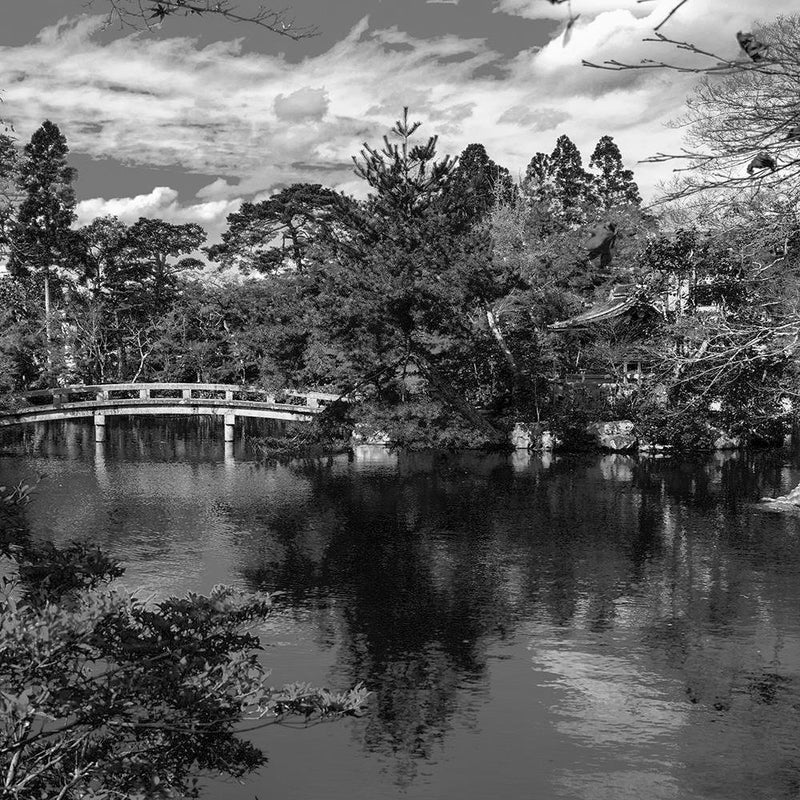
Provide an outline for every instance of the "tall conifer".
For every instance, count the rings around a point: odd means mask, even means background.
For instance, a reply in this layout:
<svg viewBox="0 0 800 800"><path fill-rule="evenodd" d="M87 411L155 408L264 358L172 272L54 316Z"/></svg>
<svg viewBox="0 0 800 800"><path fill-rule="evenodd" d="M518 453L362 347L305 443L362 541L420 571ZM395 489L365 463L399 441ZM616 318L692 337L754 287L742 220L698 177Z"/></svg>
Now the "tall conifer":
<svg viewBox="0 0 800 800"><path fill-rule="evenodd" d="M620 150L611 136L605 135L598 141L590 160L590 167L600 172L594 179L595 190L603 207L607 209L619 205L641 205L641 198L638 187L634 179L632 171L624 167Z"/></svg>
<svg viewBox="0 0 800 800"><path fill-rule="evenodd" d="M585 221L586 209L596 203L592 177L583 167L581 155L577 147L567 135L562 135L558 139L551 154L537 153L529 163L523 183L523 191L529 199L543 207L560 224L565 224L569 227Z"/></svg>
<svg viewBox="0 0 800 800"><path fill-rule="evenodd" d="M513 202L516 194L516 189L508 169L497 164L489 157L484 146L478 142L467 146L460 155L453 176L453 191L459 193L466 208L478 218L482 218L499 201L505 203Z"/></svg>
<svg viewBox="0 0 800 800"><path fill-rule="evenodd" d="M577 147L567 135L563 135L558 138L555 148L550 156L550 161L556 193L566 215L570 217L575 215L578 210L593 202L594 196L592 176L583 167L581 154Z"/></svg>
<svg viewBox="0 0 800 800"><path fill-rule="evenodd" d="M51 359L52 322L51 295L53 284L58 282L57 266L64 266L74 256L79 239L71 226L76 217L74 209L76 203L73 185L75 170L67 165L68 149L66 139L55 124L47 120L36 130L25 148L18 175L18 185L22 198L11 232L11 250L8 270L17 277L28 277L41 286L44 299L45 328L48 346L48 363Z"/></svg>

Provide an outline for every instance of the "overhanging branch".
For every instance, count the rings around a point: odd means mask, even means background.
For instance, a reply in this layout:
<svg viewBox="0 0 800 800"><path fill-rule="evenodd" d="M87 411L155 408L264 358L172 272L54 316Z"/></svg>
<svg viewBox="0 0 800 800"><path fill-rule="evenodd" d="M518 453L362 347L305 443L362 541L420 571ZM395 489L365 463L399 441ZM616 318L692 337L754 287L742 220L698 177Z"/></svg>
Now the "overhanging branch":
<svg viewBox="0 0 800 800"><path fill-rule="evenodd" d="M152 29L171 16L218 16L232 22L245 23L263 28L279 35L296 41L318 35L318 29L313 26L299 26L287 9L276 9L260 6L254 11L249 13L241 11L229 0L87 0L86 5L94 7L100 2L108 6L107 25L117 24L121 27L127 27Z"/></svg>

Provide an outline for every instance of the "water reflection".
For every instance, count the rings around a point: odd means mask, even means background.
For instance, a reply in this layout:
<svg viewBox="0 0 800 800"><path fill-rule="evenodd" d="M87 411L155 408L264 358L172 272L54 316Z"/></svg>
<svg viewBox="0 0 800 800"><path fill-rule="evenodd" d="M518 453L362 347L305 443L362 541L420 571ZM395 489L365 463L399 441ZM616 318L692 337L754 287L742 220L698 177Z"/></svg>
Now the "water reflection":
<svg viewBox="0 0 800 800"><path fill-rule="evenodd" d="M268 657L280 679L298 678L344 686L363 680L375 693L369 716L343 731L311 735L299 755L296 745L275 735L262 741L273 756L270 768L234 797L250 797L266 786L283 797L352 797L354 776L367 796L550 798L796 798L800 779L798 715L800 708L800 542L797 518L765 514L752 505L760 496L786 493L800 478L800 469L780 454L726 454L691 462L624 456L563 456L391 453L381 448L359 448L350 456L258 466L239 442L233 452L214 429L150 422L134 430L110 424L105 449L78 430L28 431L15 446L27 454L0 460L1 473L41 470L49 474L47 501L30 509L35 532L55 538L89 532L130 565L128 579L159 593L206 588L217 579L284 593L282 610L271 623ZM301 766L334 751L341 777L320 786Z"/></svg>

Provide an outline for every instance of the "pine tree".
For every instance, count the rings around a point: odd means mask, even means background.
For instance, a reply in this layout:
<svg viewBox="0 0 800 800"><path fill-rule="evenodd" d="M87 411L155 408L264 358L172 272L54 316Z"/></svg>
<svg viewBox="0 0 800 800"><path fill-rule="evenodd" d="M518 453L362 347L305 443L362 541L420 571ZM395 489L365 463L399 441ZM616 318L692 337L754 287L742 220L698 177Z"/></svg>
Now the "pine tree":
<svg viewBox="0 0 800 800"><path fill-rule="evenodd" d="M5 255L9 244L10 228L16 208L20 198L17 189L17 176L19 165L19 153L12 138L4 134L0 134L0 256Z"/></svg>
<svg viewBox="0 0 800 800"><path fill-rule="evenodd" d="M552 166L548 155L542 152L537 152L528 165L523 181L523 192L528 199L535 203L543 203L549 205L555 196Z"/></svg>
<svg viewBox="0 0 800 800"><path fill-rule="evenodd" d="M620 150L611 136L605 135L598 141L590 160L590 167L601 173L594 177L594 189L603 208L608 209L615 206L631 204L637 206L641 204L641 198L637 184L634 180L632 171L624 167Z"/></svg>
<svg viewBox="0 0 800 800"><path fill-rule="evenodd" d="M575 221L580 221L581 211L588 205L593 204L595 200L592 177L583 167L581 154L577 147L567 135L561 135L558 140L549 160L551 165L555 190L563 212L570 222Z"/></svg>
<svg viewBox="0 0 800 800"><path fill-rule="evenodd" d="M320 270L317 315L329 346L335 342L344 361L352 363L355 376L363 383L379 372L392 376L413 363L435 397L454 408L478 430L497 435L441 369L442 364L473 332L470 326L483 297L495 291L487 233L474 224L460 193L453 190L455 163L451 157L437 158L435 135L420 145L413 142L420 123L408 120L408 108L378 149L365 144L358 158L354 158L356 173L366 181L372 191L364 204L354 210L342 222L343 233L330 264Z"/></svg>
<svg viewBox="0 0 800 800"><path fill-rule="evenodd" d="M453 190L461 195L461 199L467 209L479 219L483 218L498 202L509 203L515 201L516 189L508 169L497 164L489 157L484 146L479 143L472 143L466 147L459 157L453 176Z"/></svg>
<svg viewBox="0 0 800 800"><path fill-rule="evenodd" d="M64 136L55 124L47 120L34 133L25 148L18 175L18 185L22 198L11 232L11 252L8 266L11 274L18 277L28 277L41 286L44 298L45 326L49 364L52 357L52 323L51 294L54 283L58 284L57 266L64 266L75 260L81 238L70 228L75 218L74 169L67 165L68 147Z"/></svg>
<svg viewBox="0 0 800 800"><path fill-rule="evenodd" d="M137 307L143 316L148 316L155 310L167 308L178 290L179 276L184 272L202 267L202 262L190 254L200 248L206 238L205 230L197 223L172 224L159 219L141 217L128 228L122 241L121 258L129 281L136 287L130 298L130 305L132 309Z"/></svg>
<svg viewBox="0 0 800 800"><path fill-rule="evenodd" d="M254 270L267 274L287 270L304 271L315 243L324 235L327 227L334 223L339 205L348 203L348 199L335 191L316 184L297 183L285 188L266 200L257 203L245 202L238 211L227 216L228 230L223 233L222 243L209 247L206 251L211 259L247 272Z"/></svg>
<svg viewBox="0 0 800 800"><path fill-rule="evenodd" d="M572 227L585 221L589 209L597 203L593 185L593 176L584 169L580 152L568 136L563 135L558 138L555 148L550 155L538 152L529 163L523 183L524 192L531 202L539 205L557 224Z"/></svg>

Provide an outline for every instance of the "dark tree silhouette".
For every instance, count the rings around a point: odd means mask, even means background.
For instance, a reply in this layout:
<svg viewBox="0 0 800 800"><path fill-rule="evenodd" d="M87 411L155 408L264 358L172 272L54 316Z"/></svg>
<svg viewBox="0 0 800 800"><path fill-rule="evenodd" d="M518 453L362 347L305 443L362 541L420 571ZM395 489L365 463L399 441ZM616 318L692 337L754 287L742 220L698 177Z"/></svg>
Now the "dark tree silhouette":
<svg viewBox="0 0 800 800"><path fill-rule="evenodd" d="M227 216L228 228L223 235L222 242L207 249L210 259L238 268L246 273L252 271L267 273L289 268L302 271L309 257L309 248L325 236L326 232L336 222L340 205L347 205L347 198L332 190L317 184L293 184L266 200L257 203L245 202L238 211Z"/></svg>
<svg viewBox="0 0 800 800"><path fill-rule="evenodd" d="M489 157L484 146L478 142L467 146L459 156L453 178L453 192L460 194L466 209L480 219L484 217L497 202L512 203L516 195L516 188L508 169L498 165Z"/></svg>
<svg viewBox="0 0 800 800"><path fill-rule="evenodd" d="M632 171L624 167L620 150L611 136L605 135L598 142L592 154L589 167L596 170L600 173L594 178L594 188L601 204L606 209L620 205L630 204L637 205L641 204L641 197Z"/></svg>
<svg viewBox="0 0 800 800"><path fill-rule="evenodd" d="M74 169L67 165L68 147L64 136L55 124L47 120L34 133L24 149L24 155L17 176L18 186L22 199L15 219L10 228L10 256L8 264L9 272L16 277L30 278L40 287L43 294L48 364L52 356L52 291L59 282L57 267L74 263L80 256L81 238L70 228L75 218Z"/></svg>
<svg viewBox="0 0 800 800"><path fill-rule="evenodd" d="M581 155L577 147L567 135L560 135L550 156L538 152L529 163L523 183L523 190L528 198L548 211L554 222L562 225L573 226L586 220L587 211L597 204L593 176L584 169Z"/></svg>

